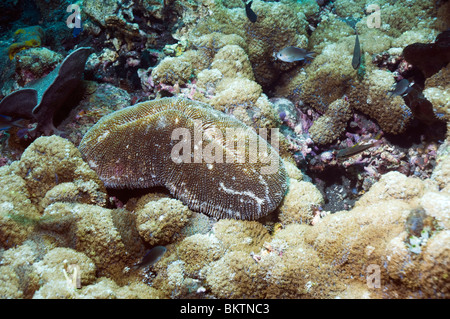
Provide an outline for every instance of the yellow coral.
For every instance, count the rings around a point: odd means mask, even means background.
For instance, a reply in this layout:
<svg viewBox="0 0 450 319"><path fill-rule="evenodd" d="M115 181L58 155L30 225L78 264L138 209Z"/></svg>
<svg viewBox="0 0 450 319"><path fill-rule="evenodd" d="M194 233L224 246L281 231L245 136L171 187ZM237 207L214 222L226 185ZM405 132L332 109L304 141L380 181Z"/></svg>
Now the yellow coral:
<svg viewBox="0 0 450 319"><path fill-rule="evenodd" d="M320 144L327 144L332 142L338 138L346 129L348 120L352 117L352 112L349 103L343 99L339 99L330 104L324 115L317 119L310 128L309 131L311 138L315 143Z"/></svg>
<svg viewBox="0 0 450 319"><path fill-rule="evenodd" d="M322 194L320 192L312 183L304 181L298 181L292 178L290 181L289 189L283 201L278 209L280 213L279 216L280 220L284 225L292 223L303 223L308 224L312 221L319 206L323 205L324 201Z"/></svg>
<svg viewBox="0 0 450 319"><path fill-rule="evenodd" d="M185 262L185 269L187 274L191 277L195 277L200 271L204 267L210 263L220 258L223 254L223 248L219 240L214 236L203 234L195 234L184 239L177 247L177 254L181 260Z"/></svg>
<svg viewBox="0 0 450 319"><path fill-rule="evenodd" d="M247 221L224 219L216 223L213 228L213 233L222 243L225 249L230 250L236 250L249 252L260 250L263 244L270 239L268 230L261 224L255 221Z"/></svg>
<svg viewBox="0 0 450 319"><path fill-rule="evenodd" d="M39 26L33 26L31 27L27 27L22 29L18 29L14 34L16 40L8 49L8 54L10 59L12 60L16 54L22 50L33 47L41 46L44 38L44 30Z"/></svg>
<svg viewBox="0 0 450 319"><path fill-rule="evenodd" d="M122 275L124 268L142 257L144 249L136 231L133 232L133 224L131 220L135 217L131 213L123 210L112 210L93 205L66 203L59 202L49 205L44 212L44 216L53 216L54 222L45 226L48 230L53 232L54 236L59 236L67 242L73 242L77 251L82 252L94 262L100 275L108 275L116 278Z"/></svg>

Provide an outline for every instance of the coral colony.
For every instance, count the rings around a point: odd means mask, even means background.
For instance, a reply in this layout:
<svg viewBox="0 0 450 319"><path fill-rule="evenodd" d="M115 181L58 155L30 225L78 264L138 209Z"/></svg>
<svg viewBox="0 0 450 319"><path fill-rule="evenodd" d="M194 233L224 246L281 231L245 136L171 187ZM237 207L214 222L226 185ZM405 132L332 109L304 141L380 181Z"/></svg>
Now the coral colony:
<svg viewBox="0 0 450 319"><path fill-rule="evenodd" d="M314 0L248 1L235 0L103 1L2 1L0 23L0 250L0 298L150 298L154 299L405 298L450 298L450 30L450 2L433 0L325 1ZM183 313L198 313L203 309L186 303Z"/></svg>

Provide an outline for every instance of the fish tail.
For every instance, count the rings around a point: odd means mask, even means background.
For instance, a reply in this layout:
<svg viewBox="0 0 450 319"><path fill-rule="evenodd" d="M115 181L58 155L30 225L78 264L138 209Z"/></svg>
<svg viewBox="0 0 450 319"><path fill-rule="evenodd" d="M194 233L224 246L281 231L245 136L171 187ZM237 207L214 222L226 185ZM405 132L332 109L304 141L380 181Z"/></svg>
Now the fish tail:
<svg viewBox="0 0 450 319"><path fill-rule="evenodd" d="M308 52L306 56L307 58L311 58L311 59L315 58L316 52Z"/></svg>
<svg viewBox="0 0 450 319"><path fill-rule="evenodd" d="M376 140L378 140L382 137L383 133L381 130L374 138Z"/></svg>
<svg viewBox="0 0 450 319"><path fill-rule="evenodd" d="M18 123L22 121L22 119L18 119L14 121L10 124L12 125L20 128L24 128L26 127L21 124Z"/></svg>

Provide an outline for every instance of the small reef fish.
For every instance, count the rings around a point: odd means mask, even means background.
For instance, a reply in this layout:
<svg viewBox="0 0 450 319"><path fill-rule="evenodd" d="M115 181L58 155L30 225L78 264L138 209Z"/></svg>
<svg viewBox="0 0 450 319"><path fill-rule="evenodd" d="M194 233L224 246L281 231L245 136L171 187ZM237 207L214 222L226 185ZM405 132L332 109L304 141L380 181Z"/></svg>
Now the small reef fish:
<svg viewBox="0 0 450 319"><path fill-rule="evenodd" d="M80 28L74 27L73 29L73 33L72 33L74 38L78 36L83 30L82 24Z"/></svg>
<svg viewBox="0 0 450 319"><path fill-rule="evenodd" d="M310 52L304 49L296 47L290 46L283 49L276 54L276 58L282 61L291 63L292 62L304 60L310 58L314 58L314 56L315 52Z"/></svg>
<svg viewBox="0 0 450 319"><path fill-rule="evenodd" d="M251 7L253 0L252 0L247 3L246 4L244 0L245 6L245 11L247 16L249 20L253 23L257 21L257 16L255 12L251 9Z"/></svg>
<svg viewBox="0 0 450 319"><path fill-rule="evenodd" d="M357 32L355 28L356 36L354 48L352 62L352 66L355 70L358 69L361 63L361 52L359 38Z"/></svg>
<svg viewBox="0 0 450 319"><path fill-rule="evenodd" d="M133 267L135 269L143 268L154 264L161 259L162 255L163 256L167 250L164 246L155 246L147 252L141 262Z"/></svg>
<svg viewBox="0 0 450 319"><path fill-rule="evenodd" d="M343 158L350 157L366 150L381 143L380 139L381 135L382 134L378 134L375 138L377 141L367 144L361 144L361 141L356 144L350 147L342 149L337 152L336 157L338 159Z"/></svg>
<svg viewBox="0 0 450 319"><path fill-rule="evenodd" d="M390 97L400 95L404 96L408 94L412 89L412 87L414 84L414 82L410 83L407 79L402 79L402 80L396 83L391 90L387 92L388 97Z"/></svg>
<svg viewBox="0 0 450 319"><path fill-rule="evenodd" d="M15 120L11 117L10 116L0 115L0 130L7 130L13 126L15 126L21 128L26 128L22 125L18 123L21 121L23 120L21 119L15 119Z"/></svg>

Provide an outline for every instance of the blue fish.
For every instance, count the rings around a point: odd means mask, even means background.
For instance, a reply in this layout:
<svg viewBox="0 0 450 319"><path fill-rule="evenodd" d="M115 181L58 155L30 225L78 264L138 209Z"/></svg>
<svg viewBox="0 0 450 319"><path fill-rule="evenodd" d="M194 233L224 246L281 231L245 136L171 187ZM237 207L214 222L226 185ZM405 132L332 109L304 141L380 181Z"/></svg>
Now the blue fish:
<svg viewBox="0 0 450 319"><path fill-rule="evenodd" d="M18 123L21 121L23 120L21 119L13 119L12 117L3 115L0 115L0 130L7 130L13 126L15 126L21 128L26 128L22 125Z"/></svg>
<svg viewBox="0 0 450 319"><path fill-rule="evenodd" d="M72 33L74 38L76 38L83 30L82 24L81 26L80 24L80 28L74 27L73 29L73 33Z"/></svg>
<svg viewBox="0 0 450 319"><path fill-rule="evenodd" d="M402 79L394 85L393 86L391 90L387 92L387 96L389 97L396 96L405 96L409 93L410 93L414 84L415 83L411 83L406 79Z"/></svg>
<svg viewBox="0 0 450 319"><path fill-rule="evenodd" d="M289 46L278 52L275 56L276 58L282 61L291 63L292 62L305 60L314 58L314 56L315 52L310 52L305 49L291 46Z"/></svg>

